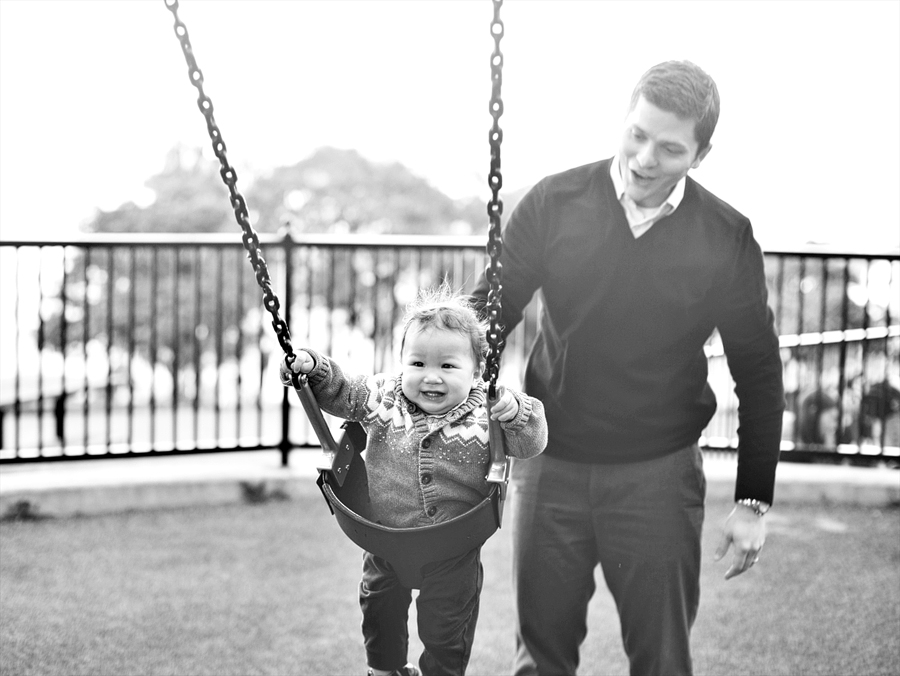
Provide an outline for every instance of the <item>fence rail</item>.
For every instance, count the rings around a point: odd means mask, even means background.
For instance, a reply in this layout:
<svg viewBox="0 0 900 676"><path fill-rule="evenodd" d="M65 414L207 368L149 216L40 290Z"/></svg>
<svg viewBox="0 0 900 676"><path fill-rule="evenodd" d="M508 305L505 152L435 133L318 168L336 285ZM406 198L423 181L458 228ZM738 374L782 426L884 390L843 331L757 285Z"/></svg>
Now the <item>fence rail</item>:
<svg viewBox="0 0 900 676"><path fill-rule="evenodd" d="M277 381L281 352L239 238L228 235L129 234L89 236L68 241L0 241L0 463L196 453L279 448L286 460L291 449L318 445L298 400ZM785 459L897 463L900 459L900 255L810 249L766 252L767 280L781 343L787 401L782 447ZM310 345L336 357L352 372L389 371L396 359L398 317L418 287L443 281L470 292L486 263L482 237L277 235L261 234L260 241L294 346ZM737 403L721 345L714 334L707 344L709 378L720 405L701 442L708 450L736 447ZM518 385L540 310L537 298L504 351L500 382Z"/></svg>

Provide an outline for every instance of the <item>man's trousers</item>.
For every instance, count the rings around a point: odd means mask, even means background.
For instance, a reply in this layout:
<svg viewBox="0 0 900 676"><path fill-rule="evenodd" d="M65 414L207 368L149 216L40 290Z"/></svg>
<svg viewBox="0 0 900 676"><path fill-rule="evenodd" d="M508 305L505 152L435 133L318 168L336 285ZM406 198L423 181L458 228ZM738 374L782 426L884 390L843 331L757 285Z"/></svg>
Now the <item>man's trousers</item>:
<svg viewBox="0 0 900 676"><path fill-rule="evenodd" d="M513 568L518 621L515 676L556 676L576 674L580 646L587 634L587 607L595 590L594 569L599 564L620 616L623 644L634 676L691 674L690 632L698 610L701 543L706 485L700 448L694 445L657 459L625 464L582 464L557 459L545 454L525 461L514 460L510 493L513 537Z"/></svg>

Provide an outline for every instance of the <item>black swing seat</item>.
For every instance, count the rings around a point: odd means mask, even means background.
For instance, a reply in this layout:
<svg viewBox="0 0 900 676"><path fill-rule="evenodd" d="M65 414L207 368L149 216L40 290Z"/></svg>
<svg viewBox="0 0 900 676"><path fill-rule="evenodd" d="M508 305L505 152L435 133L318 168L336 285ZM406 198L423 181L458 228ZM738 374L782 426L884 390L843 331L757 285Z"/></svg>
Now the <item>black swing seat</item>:
<svg viewBox="0 0 900 676"><path fill-rule="evenodd" d="M422 527L404 528L388 527L372 521L365 461L360 454L366 443L366 433L358 423L347 422L339 445L345 449L349 443L355 451L340 484L329 471L321 471L317 481L339 525L346 535L361 548L389 562L397 574L402 585L411 589L421 589L424 567L431 563L461 555L482 545L500 526L505 484L493 484L491 492L482 502L463 514L442 523Z"/></svg>

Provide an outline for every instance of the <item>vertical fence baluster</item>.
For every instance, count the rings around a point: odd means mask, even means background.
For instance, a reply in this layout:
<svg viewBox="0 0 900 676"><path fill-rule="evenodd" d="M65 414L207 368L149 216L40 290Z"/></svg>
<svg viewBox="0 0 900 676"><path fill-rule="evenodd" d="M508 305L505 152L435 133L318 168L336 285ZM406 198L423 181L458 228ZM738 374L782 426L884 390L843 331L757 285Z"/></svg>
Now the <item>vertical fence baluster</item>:
<svg viewBox="0 0 900 676"><path fill-rule="evenodd" d="M293 244L289 229L285 228L282 249L282 255L284 263L284 293L282 305L283 317L289 331L293 328L292 323L293 281ZM287 467L289 463L289 455L291 447L290 416L291 418L290 388L284 387L282 392L281 405L281 436L278 444L281 455L281 463L283 467ZM284 359L279 355L279 360Z"/></svg>
<svg viewBox="0 0 900 676"><path fill-rule="evenodd" d="M308 246L301 249L302 254L301 263L305 272L305 291L304 296L306 300L304 326L304 344L310 347L313 333L313 314L315 289L314 284L315 276L314 271L319 260L319 249ZM310 441L312 428L308 421L304 421L305 443L317 443L314 441Z"/></svg>
<svg viewBox="0 0 900 676"><path fill-rule="evenodd" d="M222 439L220 395L223 340L224 323L223 318L223 285L224 281L223 270L223 251L221 247L215 247L216 258L215 322L214 340L215 358L216 367L215 372L214 399L214 418L215 440Z"/></svg>
<svg viewBox="0 0 900 676"><path fill-rule="evenodd" d="M156 386L158 323L158 301L159 251L158 247L153 247L150 265L151 275L149 305L150 311L150 337L149 353L150 369L149 410L149 433L151 449L156 450L155 438L156 422Z"/></svg>
<svg viewBox="0 0 900 676"><path fill-rule="evenodd" d="M381 369L386 371L391 369L397 352L394 340L395 333L394 328L401 319L405 308L398 307L395 298L395 289L397 288L401 269L401 250L397 247L389 251L391 259L390 272L388 279L389 319L385 328L386 348L383 353L384 363ZM421 276L421 268L417 267L415 279L419 280ZM418 287L417 281L413 290L414 293Z"/></svg>
<svg viewBox="0 0 900 676"><path fill-rule="evenodd" d="M111 356L115 343L114 338L113 309L115 286L114 252L112 247L107 247L106 265L107 269L106 288L107 301L106 308L106 332L107 336L106 345L106 368L107 366L105 393L105 445L107 454L111 451L112 435L113 366Z"/></svg>
<svg viewBox="0 0 900 676"><path fill-rule="evenodd" d="M891 338L890 334L891 320L891 304L890 300L893 296L889 294L886 300L885 313L884 366L880 407L881 415L881 434L878 443L884 449L888 441L887 436L890 420L894 412L890 382L891 352L890 348ZM887 285L889 290L894 287L894 274L895 270L893 265L888 264ZM900 411L897 411L898 423L900 423ZM900 425L898 425L898 433L900 433ZM900 440L894 442L900 444Z"/></svg>
<svg viewBox="0 0 900 676"><path fill-rule="evenodd" d="M36 373L37 379L37 401L36 405L37 433L37 454L42 456L44 447L44 388L43 384L44 378L43 368L44 346L44 330L43 303L44 299L43 284L43 273L44 246L39 246L36 251L37 256L36 275L37 303L38 320L37 337L38 360Z"/></svg>
<svg viewBox="0 0 900 676"><path fill-rule="evenodd" d="M19 298L21 293L21 287L19 278L21 273L20 258L21 249L17 246L14 277L14 295L15 299L13 313L15 326L14 337L14 352L15 356L14 379L14 402L13 406L15 429L14 442L16 450L21 448L21 381L20 358L21 323Z"/></svg>
<svg viewBox="0 0 900 676"><path fill-rule="evenodd" d="M847 385L846 373L847 363L847 341L842 338L839 349L838 394L838 431L839 437L836 443L840 444L843 442L845 409L845 397ZM846 256L843 260L842 291L840 317L840 330L846 332L849 328L849 296L848 291L850 280L850 258Z"/></svg>
<svg viewBox="0 0 900 676"><path fill-rule="evenodd" d="M865 405L865 395L868 388L868 382L869 340L863 340L861 347L861 361L859 395L860 414L858 416L858 444L861 451L866 436L864 403ZM865 265L864 285L866 299L864 304L862 322L864 331L868 333L870 317L870 300L868 291L870 286L871 260L866 260Z"/></svg>
<svg viewBox="0 0 900 676"><path fill-rule="evenodd" d="M59 441L61 455L66 455L66 448L65 419L67 407L68 387L67 378L68 308L67 304L68 296L68 247L62 246L62 272L60 298L61 309L60 314L60 342L61 364L60 397L56 404L56 434Z"/></svg>
<svg viewBox="0 0 900 676"><path fill-rule="evenodd" d="M827 290L828 276L827 267L825 259L820 259L820 279L821 287L819 307L819 332L822 336L827 329ZM824 388L822 379L825 353L825 346L824 341L820 341L815 348L816 369L815 370L815 385L814 392L819 393L821 401L824 401Z"/></svg>
<svg viewBox="0 0 900 676"><path fill-rule="evenodd" d="M181 248L174 248L172 255L172 279L170 292L172 311L172 342L173 346L172 367L172 385L171 394L172 448L177 449L183 446L180 441L179 424L179 408L180 404L179 387L181 332L181 301L180 285L182 263Z"/></svg>
<svg viewBox="0 0 900 676"><path fill-rule="evenodd" d="M88 345L90 334L90 293L89 270L91 266L91 250L87 249L85 253L85 258L83 272L83 280L84 286L82 340L83 374L83 402L82 406L83 428L83 444L85 453L89 453L89 426L90 422L89 415L90 406L89 401L90 396L88 358Z"/></svg>
<svg viewBox="0 0 900 676"><path fill-rule="evenodd" d="M198 247L195 252L193 275L194 302L193 341L194 392L193 403L193 450L199 449L200 431L201 397L201 355L202 347L200 335L201 326L203 322L202 311L202 259L203 249Z"/></svg>
<svg viewBox="0 0 900 676"><path fill-rule="evenodd" d="M136 272L137 258L136 247L129 245L129 281L127 303L128 307L127 314L128 319L127 336L128 347L127 356L127 373L126 371L128 393L127 416L126 447L128 452L134 452L134 369L136 342L135 336L136 296Z"/></svg>
<svg viewBox="0 0 900 676"><path fill-rule="evenodd" d="M327 278L327 283L325 292L327 337L324 343L324 347L326 354L333 354L334 350L334 322L333 311L335 299L335 266L336 254L334 248L329 248L324 252L328 262L327 267L328 271Z"/></svg>
<svg viewBox="0 0 900 676"><path fill-rule="evenodd" d="M235 318L237 331L236 335L235 356L237 367L236 377L235 438L238 446L242 445L242 418L243 384L242 380L243 366L244 290L244 265L240 255L233 257L235 263L236 295L237 309Z"/></svg>
<svg viewBox="0 0 900 676"><path fill-rule="evenodd" d="M258 318L255 324L255 344L257 348L259 356L259 378L257 382L257 390L255 399L257 426L257 439L259 443L263 443L264 433L263 406L262 396L267 360L267 356L264 347L264 343L265 317L263 312L258 312ZM254 298L260 298L256 288L256 284L254 280Z"/></svg>

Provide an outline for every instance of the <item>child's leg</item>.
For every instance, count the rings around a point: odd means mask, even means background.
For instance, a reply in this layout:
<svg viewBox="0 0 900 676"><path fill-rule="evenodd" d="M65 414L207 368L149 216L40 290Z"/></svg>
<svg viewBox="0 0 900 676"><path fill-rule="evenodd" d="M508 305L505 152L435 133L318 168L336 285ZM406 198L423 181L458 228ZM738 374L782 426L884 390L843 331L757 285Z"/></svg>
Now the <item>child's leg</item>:
<svg viewBox="0 0 900 676"><path fill-rule="evenodd" d="M408 610L411 599L411 590L401 586L398 579L387 562L365 551L363 561L363 571L359 589L359 598L363 617L362 628L365 644L368 666L374 669L389 671L403 667L407 662L408 640Z"/></svg>
<svg viewBox="0 0 900 676"><path fill-rule="evenodd" d="M426 566L421 590L417 598L418 634L425 648L419 662L420 669L428 676L462 676L465 672L471 652L478 615L480 595L483 581L483 572L479 548L454 559Z"/></svg>

